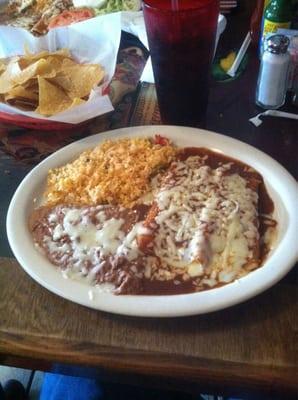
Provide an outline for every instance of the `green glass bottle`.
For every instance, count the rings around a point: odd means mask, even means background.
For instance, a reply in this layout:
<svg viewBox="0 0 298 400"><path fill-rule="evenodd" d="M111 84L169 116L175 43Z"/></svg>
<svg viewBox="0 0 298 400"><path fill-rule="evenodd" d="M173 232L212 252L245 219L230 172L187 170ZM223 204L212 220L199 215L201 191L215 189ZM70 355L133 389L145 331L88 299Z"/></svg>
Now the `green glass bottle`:
<svg viewBox="0 0 298 400"><path fill-rule="evenodd" d="M274 33L280 28L289 29L291 25L292 19L292 9L293 5L291 0L271 0L265 9L264 15L263 26L262 38L264 41L264 38L267 34Z"/></svg>

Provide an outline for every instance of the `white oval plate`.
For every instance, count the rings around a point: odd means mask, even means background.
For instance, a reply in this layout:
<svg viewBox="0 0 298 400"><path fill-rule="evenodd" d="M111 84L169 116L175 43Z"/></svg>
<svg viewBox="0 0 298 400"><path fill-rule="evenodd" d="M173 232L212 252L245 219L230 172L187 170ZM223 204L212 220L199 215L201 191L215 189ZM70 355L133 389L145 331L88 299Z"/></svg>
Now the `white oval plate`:
<svg viewBox="0 0 298 400"><path fill-rule="evenodd" d="M127 315L153 317L167 317L191 315L205 313L225 308L241 302L254 296L270 287L281 279L291 268L297 259L297 203L298 187L293 177L279 164L267 155L253 147L226 136L207 131L191 128L168 126L145 126L127 128L101 133L84 139L69 145L55 153L42 162L27 175L14 194L7 214L7 232L10 245L18 261L27 273L44 287L64 298L83 305L104 311ZM35 247L28 228L28 217L32 210L40 204L49 168L58 167L77 157L79 153L91 147L108 138L153 136L158 133L171 139L179 146L199 146L223 153L249 164L262 174L269 193L275 204L275 210L274 215L278 222L278 236L275 248L262 267L250 273L246 276L234 282L221 287L197 293L180 295L160 296L125 295L119 296L106 292L102 292L92 289L93 296L89 296L91 287L87 283L63 278L61 272L52 265Z"/></svg>

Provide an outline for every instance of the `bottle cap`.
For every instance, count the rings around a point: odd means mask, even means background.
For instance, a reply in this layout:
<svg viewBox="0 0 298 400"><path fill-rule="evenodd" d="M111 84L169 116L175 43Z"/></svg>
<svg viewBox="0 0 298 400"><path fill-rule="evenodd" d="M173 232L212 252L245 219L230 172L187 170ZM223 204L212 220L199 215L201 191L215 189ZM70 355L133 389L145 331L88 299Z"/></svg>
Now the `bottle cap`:
<svg viewBox="0 0 298 400"><path fill-rule="evenodd" d="M290 42L287 36L279 34L275 34L266 39L265 46L265 50L270 52L276 54L286 53Z"/></svg>

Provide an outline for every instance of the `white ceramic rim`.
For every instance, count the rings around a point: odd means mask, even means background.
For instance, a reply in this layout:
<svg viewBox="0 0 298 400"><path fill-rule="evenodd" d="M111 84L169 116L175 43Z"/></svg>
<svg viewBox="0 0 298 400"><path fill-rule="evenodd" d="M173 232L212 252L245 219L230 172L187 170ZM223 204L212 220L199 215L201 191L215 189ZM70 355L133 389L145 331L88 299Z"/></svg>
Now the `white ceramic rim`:
<svg viewBox="0 0 298 400"><path fill-rule="evenodd" d="M35 167L22 181L11 200L7 216L7 235L12 250L16 258L25 271L42 286L62 297L82 305L103 311L126 315L149 317L172 317L202 314L226 308L244 301L264 291L276 283L288 272L298 259L297 242L298 223L297 210L298 186L293 177L278 163L266 154L251 146L232 138L209 131L194 128L170 126L141 126L120 129L94 135L73 143L56 152ZM63 278L61 274L35 247L27 226L28 216L34 207L40 203L48 169L62 165L76 157L81 152L108 138L153 136L158 133L171 139L179 146L191 146L204 147L220 152L249 164L262 174L268 191L275 204L275 217L279 222L277 245L262 267L250 273L246 276L222 287L197 293L165 296L122 295L118 296L93 290L93 299L88 298L91 287L85 283Z"/></svg>

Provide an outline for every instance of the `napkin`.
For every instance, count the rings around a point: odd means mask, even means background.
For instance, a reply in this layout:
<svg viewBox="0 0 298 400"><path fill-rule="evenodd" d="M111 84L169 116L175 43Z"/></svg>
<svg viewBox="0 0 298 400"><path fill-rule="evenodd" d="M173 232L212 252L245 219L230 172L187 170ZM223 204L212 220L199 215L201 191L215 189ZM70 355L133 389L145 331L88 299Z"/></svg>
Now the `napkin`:
<svg viewBox="0 0 298 400"><path fill-rule="evenodd" d="M104 95L103 93L114 75L121 34L121 13L113 13L111 14L103 15L64 27L56 28L49 31L47 35L40 37L35 37L25 29L8 26L0 26L0 58L10 57L24 54L24 45L26 45L31 53L39 52L43 50L47 50L51 52L63 48L68 48L75 60L81 63L99 63L105 68L105 76L103 84L91 91L88 102L47 118L37 113L25 111L0 102L0 111L15 114L20 114L35 118L76 124L106 113L112 111L113 107L108 95Z"/></svg>

